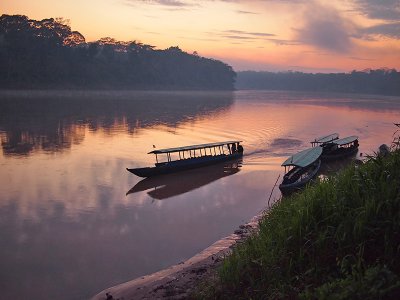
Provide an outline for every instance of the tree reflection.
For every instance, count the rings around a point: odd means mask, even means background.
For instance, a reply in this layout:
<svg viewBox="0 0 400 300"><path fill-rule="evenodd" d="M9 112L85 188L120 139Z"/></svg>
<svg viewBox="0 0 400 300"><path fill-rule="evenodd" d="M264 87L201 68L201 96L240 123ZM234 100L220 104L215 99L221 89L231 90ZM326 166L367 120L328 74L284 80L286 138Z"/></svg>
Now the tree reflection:
<svg viewBox="0 0 400 300"><path fill-rule="evenodd" d="M43 151L52 153L68 149L74 144L80 144L85 138L86 129L93 131L102 130L109 134L116 134L117 130L121 128L131 134L136 134L139 129L162 124L171 127L175 127L179 124L199 117L217 113L230 107L233 102L232 92L94 92L29 91L31 92L1 92L0 97L0 132L4 132L1 139L4 156L25 156L39 151Z"/></svg>

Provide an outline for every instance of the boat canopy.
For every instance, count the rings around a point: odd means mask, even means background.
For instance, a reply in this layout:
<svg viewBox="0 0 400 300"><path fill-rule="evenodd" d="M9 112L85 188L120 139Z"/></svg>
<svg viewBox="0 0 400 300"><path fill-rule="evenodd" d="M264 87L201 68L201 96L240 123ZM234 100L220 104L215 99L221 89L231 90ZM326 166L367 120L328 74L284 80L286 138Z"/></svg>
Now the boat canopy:
<svg viewBox="0 0 400 300"><path fill-rule="evenodd" d="M339 135L338 133L332 133L334 134L329 134L329 135L316 138L314 141L311 141L312 144L317 143L325 143L330 142L334 140L338 139Z"/></svg>
<svg viewBox="0 0 400 300"><path fill-rule="evenodd" d="M352 143L357 140L358 140L358 136L351 136L344 138L333 141L334 144L339 145L344 145Z"/></svg>
<svg viewBox="0 0 400 300"><path fill-rule="evenodd" d="M282 163L282 166L291 166L306 167L318 160L322 153L322 147L313 147L315 148L310 148L302 151L290 157Z"/></svg>
<svg viewBox="0 0 400 300"><path fill-rule="evenodd" d="M193 150L209 148L218 147L230 144L243 142L241 141L226 141L224 142L220 142L204 144L193 145L189 146L185 146L173 148L162 149L154 150L148 153L149 154L163 154L177 152Z"/></svg>

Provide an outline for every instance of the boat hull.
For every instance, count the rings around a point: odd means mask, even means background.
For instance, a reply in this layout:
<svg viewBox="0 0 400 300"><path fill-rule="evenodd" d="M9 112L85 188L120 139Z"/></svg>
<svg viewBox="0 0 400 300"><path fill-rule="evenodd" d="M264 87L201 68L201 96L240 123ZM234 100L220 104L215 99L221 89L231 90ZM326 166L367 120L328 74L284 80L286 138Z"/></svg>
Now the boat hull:
<svg viewBox="0 0 400 300"><path fill-rule="evenodd" d="M283 195L288 195L301 190L311 181L315 178L317 174L321 167L321 160L319 159L315 164L309 167L303 168L296 168L284 176L283 182L279 185L279 189L280 189ZM299 178L298 180L291 180L290 175L292 175L291 172L296 173ZM302 178L302 176L307 173L307 175Z"/></svg>
<svg viewBox="0 0 400 300"><path fill-rule="evenodd" d="M338 160L354 155L358 152L358 146L353 146L355 147L345 148L340 148L336 150L330 152L328 151L322 153L321 158L323 162Z"/></svg>
<svg viewBox="0 0 400 300"><path fill-rule="evenodd" d="M206 156L187 159L169 162L156 164L156 167L134 168L127 168L127 172L128 171L140 177L145 177L143 178L173 173L212 165L217 163L231 160L239 158L243 156L243 153L235 153L228 155Z"/></svg>

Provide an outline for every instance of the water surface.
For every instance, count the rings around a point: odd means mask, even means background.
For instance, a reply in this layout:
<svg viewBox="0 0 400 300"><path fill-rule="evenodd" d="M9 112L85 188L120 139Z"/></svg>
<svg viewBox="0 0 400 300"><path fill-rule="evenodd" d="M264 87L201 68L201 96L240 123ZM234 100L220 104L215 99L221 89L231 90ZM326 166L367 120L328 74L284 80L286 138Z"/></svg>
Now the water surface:
<svg viewBox="0 0 400 300"><path fill-rule="evenodd" d="M360 139L360 153L371 154L383 143L390 144L395 128L392 123L399 122L400 98L356 95L253 91L221 92L134 92L2 91L0 95L0 237L0 289L4 298L17 299L85 299L105 288L161 269L189 258L221 238L230 234L240 225L267 207L267 201L278 175L283 171L280 165L288 156L310 146L309 140L337 131L341 136L358 135ZM154 149L222 141L241 139L245 149L243 160L145 181L127 172L124 168L147 166L154 163L154 158L146 153ZM275 189L271 199L279 199L279 191Z"/></svg>

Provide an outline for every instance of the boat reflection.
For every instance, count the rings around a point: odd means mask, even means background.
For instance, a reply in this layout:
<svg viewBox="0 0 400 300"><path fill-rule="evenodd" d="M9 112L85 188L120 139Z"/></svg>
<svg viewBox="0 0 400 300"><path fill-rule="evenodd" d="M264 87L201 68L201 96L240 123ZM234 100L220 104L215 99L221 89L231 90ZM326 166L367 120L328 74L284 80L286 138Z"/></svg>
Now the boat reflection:
<svg viewBox="0 0 400 300"><path fill-rule="evenodd" d="M240 171L242 164L242 159L232 161L195 169L172 174L162 175L143 179L130 189L126 194L127 195L150 190L146 193L155 200L160 200L183 194L208 184L221 178L236 174Z"/></svg>

